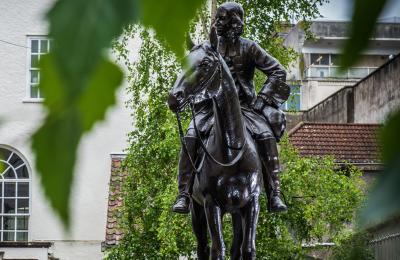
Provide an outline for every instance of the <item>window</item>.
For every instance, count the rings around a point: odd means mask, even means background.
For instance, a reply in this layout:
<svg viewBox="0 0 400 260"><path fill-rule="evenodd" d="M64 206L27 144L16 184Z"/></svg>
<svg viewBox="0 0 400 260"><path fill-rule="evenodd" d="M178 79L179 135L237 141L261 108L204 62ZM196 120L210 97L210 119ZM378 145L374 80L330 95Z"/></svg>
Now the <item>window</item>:
<svg viewBox="0 0 400 260"><path fill-rule="evenodd" d="M34 99L39 98L43 98L43 94L41 92L39 88L40 77L39 62L43 55L47 54L51 47L51 41L45 37L29 37L29 61L28 65L29 69L28 76L28 87L29 85L28 92L29 92L28 96Z"/></svg>
<svg viewBox="0 0 400 260"><path fill-rule="evenodd" d="M309 56L310 61L310 65L305 69L305 74L307 78L332 78L353 79L357 79L365 77L376 69L376 65L378 61L377 56L371 55L367 55L362 56L363 61L358 62L360 63L357 65L362 67L353 67L348 69L344 71L340 70L339 66L340 62L341 56L340 54L326 54L310 53Z"/></svg>
<svg viewBox="0 0 400 260"><path fill-rule="evenodd" d="M329 58L329 54L311 54L311 64L314 65L330 65Z"/></svg>
<svg viewBox="0 0 400 260"><path fill-rule="evenodd" d="M3 147L0 147L0 225L0 241L28 241L28 225L30 210L30 180L27 165L19 155L13 151Z"/></svg>
<svg viewBox="0 0 400 260"><path fill-rule="evenodd" d="M299 111L300 109L300 85L292 85L290 86L291 90L291 93L288 99L285 103L282 104L281 109L287 111Z"/></svg>

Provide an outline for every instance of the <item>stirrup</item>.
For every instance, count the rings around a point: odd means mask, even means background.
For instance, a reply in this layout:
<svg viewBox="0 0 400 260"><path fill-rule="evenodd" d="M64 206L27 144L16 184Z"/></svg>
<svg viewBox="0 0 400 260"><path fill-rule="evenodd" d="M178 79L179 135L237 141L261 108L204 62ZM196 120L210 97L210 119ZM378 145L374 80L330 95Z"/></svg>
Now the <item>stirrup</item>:
<svg viewBox="0 0 400 260"><path fill-rule="evenodd" d="M172 208L172 211L176 213L183 214L188 214L189 212L190 201L190 197L186 194L179 194L176 199Z"/></svg>
<svg viewBox="0 0 400 260"><path fill-rule="evenodd" d="M279 195L272 195L269 201L268 206L268 212L273 213L286 213L288 209L286 205L282 200ZM272 200L278 200L278 203L273 203L276 205L273 205Z"/></svg>

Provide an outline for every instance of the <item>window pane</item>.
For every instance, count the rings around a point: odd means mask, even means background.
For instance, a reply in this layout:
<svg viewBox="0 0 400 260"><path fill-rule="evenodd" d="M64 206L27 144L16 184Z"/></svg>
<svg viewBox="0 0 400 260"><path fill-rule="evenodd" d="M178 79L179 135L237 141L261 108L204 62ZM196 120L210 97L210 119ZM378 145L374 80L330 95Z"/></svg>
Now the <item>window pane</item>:
<svg viewBox="0 0 400 260"><path fill-rule="evenodd" d="M0 213L3 213L3 206L2 208L3 203L3 199L1 197L0 202Z"/></svg>
<svg viewBox="0 0 400 260"><path fill-rule="evenodd" d="M29 183L25 182L21 182L17 184L18 186L18 197L29 197Z"/></svg>
<svg viewBox="0 0 400 260"><path fill-rule="evenodd" d="M15 230L15 217L11 217L5 216L3 218L3 230Z"/></svg>
<svg viewBox="0 0 400 260"><path fill-rule="evenodd" d="M30 71L31 75L31 83L39 83L39 71L37 70L32 70Z"/></svg>
<svg viewBox="0 0 400 260"><path fill-rule="evenodd" d="M16 170L17 176L20 179L28 179L29 177L28 171L26 165L23 165L25 166L19 168Z"/></svg>
<svg viewBox="0 0 400 260"><path fill-rule="evenodd" d="M9 214L15 213L15 199L4 199L4 213Z"/></svg>
<svg viewBox="0 0 400 260"><path fill-rule="evenodd" d="M3 232L3 241L14 241L14 238L15 232Z"/></svg>
<svg viewBox="0 0 400 260"><path fill-rule="evenodd" d="M12 168L11 166L5 173L3 176L3 178L8 179L15 179L15 174L13 169Z"/></svg>
<svg viewBox="0 0 400 260"><path fill-rule="evenodd" d="M331 69L331 77L340 78L347 78L347 71L341 71L339 68L333 67Z"/></svg>
<svg viewBox="0 0 400 260"><path fill-rule="evenodd" d="M31 43L31 52L34 53L38 53L38 40L32 40Z"/></svg>
<svg viewBox="0 0 400 260"><path fill-rule="evenodd" d="M4 183L4 197L15 197L16 195L16 183Z"/></svg>
<svg viewBox="0 0 400 260"><path fill-rule="evenodd" d="M40 49L41 51L39 52L43 53L47 53L48 51L48 41L46 40L41 40L40 43Z"/></svg>
<svg viewBox="0 0 400 260"><path fill-rule="evenodd" d="M331 65L334 66L339 66L340 64L340 55L336 54L331 54Z"/></svg>
<svg viewBox="0 0 400 260"><path fill-rule="evenodd" d="M20 216L22 217L17 217L17 230L28 230L28 216Z"/></svg>
<svg viewBox="0 0 400 260"><path fill-rule="evenodd" d="M349 77L352 78L362 78L368 75L368 69L366 68L351 68L347 71L349 71Z"/></svg>
<svg viewBox="0 0 400 260"><path fill-rule="evenodd" d="M17 236L16 240L19 241L28 241L28 232L17 232Z"/></svg>
<svg viewBox="0 0 400 260"><path fill-rule="evenodd" d="M325 67L326 68L322 67L311 67L310 70L310 75L308 76L313 77L328 77L329 75L328 76L329 72L329 69Z"/></svg>
<svg viewBox="0 0 400 260"><path fill-rule="evenodd" d="M37 55L31 55L31 68L38 68L39 56Z"/></svg>
<svg viewBox="0 0 400 260"><path fill-rule="evenodd" d="M6 149L0 148L0 159L5 160L7 160L9 156L11 153L12 152Z"/></svg>
<svg viewBox="0 0 400 260"><path fill-rule="evenodd" d="M17 202L17 213L29 213L29 199L18 199Z"/></svg>
<svg viewBox="0 0 400 260"><path fill-rule="evenodd" d="M10 160L9 161L9 162L12 166L16 168L17 167L20 165L24 164L23 163L22 159L16 154L14 153Z"/></svg>
<svg viewBox="0 0 400 260"><path fill-rule="evenodd" d="M31 98L38 98L39 96L39 92L38 85L31 85Z"/></svg>
<svg viewBox="0 0 400 260"><path fill-rule="evenodd" d="M3 174L4 176L6 169L7 171L8 165L6 163L2 162L0 162L0 175L1 175L0 177L3 178Z"/></svg>
<svg viewBox="0 0 400 260"><path fill-rule="evenodd" d="M329 54L311 54L311 65L329 65Z"/></svg>

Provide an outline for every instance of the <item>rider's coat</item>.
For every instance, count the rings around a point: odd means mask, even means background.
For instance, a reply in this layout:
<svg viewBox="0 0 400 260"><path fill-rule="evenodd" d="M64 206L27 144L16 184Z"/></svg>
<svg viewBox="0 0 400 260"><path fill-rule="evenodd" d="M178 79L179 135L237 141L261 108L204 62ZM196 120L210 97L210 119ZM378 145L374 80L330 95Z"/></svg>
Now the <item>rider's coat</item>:
<svg viewBox="0 0 400 260"><path fill-rule="evenodd" d="M274 137L279 140L285 128L286 121L283 112L276 108L268 106L264 107L262 115L252 109L252 105L256 99L256 95L253 80L256 67L268 77L264 85L276 80L284 82L286 79L286 73L282 65L276 59L271 56L256 43L250 40L241 37L233 44L227 44L222 36L219 39L219 52L227 64L229 68L237 88L247 129L250 131L254 138L264 138L269 135ZM196 124L200 131L204 134L208 133L213 124L212 102L205 94L200 99L196 98ZM194 127L192 121L189 126L188 131Z"/></svg>

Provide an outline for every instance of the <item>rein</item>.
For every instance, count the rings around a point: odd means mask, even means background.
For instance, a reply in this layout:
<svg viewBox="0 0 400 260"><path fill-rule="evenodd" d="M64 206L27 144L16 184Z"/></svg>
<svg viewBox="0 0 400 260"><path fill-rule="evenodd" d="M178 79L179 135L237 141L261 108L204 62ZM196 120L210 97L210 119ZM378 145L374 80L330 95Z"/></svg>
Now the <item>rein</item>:
<svg viewBox="0 0 400 260"><path fill-rule="evenodd" d="M243 145L239 149L235 149L235 150L239 150L239 152L236 156L231 162L225 163L220 162L216 159L210 154L200 136L200 133L197 127L196 121L195 118L193 103L191 101L190 104L192 116L194 128L198 139L199 139L200 143L201 146L207 156L216 164L223 167L229 167L235 165L242 157L244 153L244 149L247 143L247 141L245 138Z"/></svg>
<svg viewBox="0 0 400 260"><path fill-rule="evenodd" d="M245 150L244 149L247 144L247 140L245 139L244 143L239 149L235 149L235 150L239 150L239 152L233 160L227 163L223 163L219 161L213 156L208 151L206 146L201 138L201 136L197 126L195 118L194 105L192 100L191 98L189 102L193 121L193 123L197 138L199 139L200 145L204 152L206 156L207 156L216 164L222 167L230 167L234 165L241 159L243 155ZM198 168L196 167L195 163L188 152L187 149L186 143L184 139L184 135L183 133L181 120L179 112L176 112L176 116L178 124L178 127L181 144L183 148L184 151L188 157L191 164L191 165L197 174L200 170L202 166L204 160L204 156L201 163Z"/></svg>

